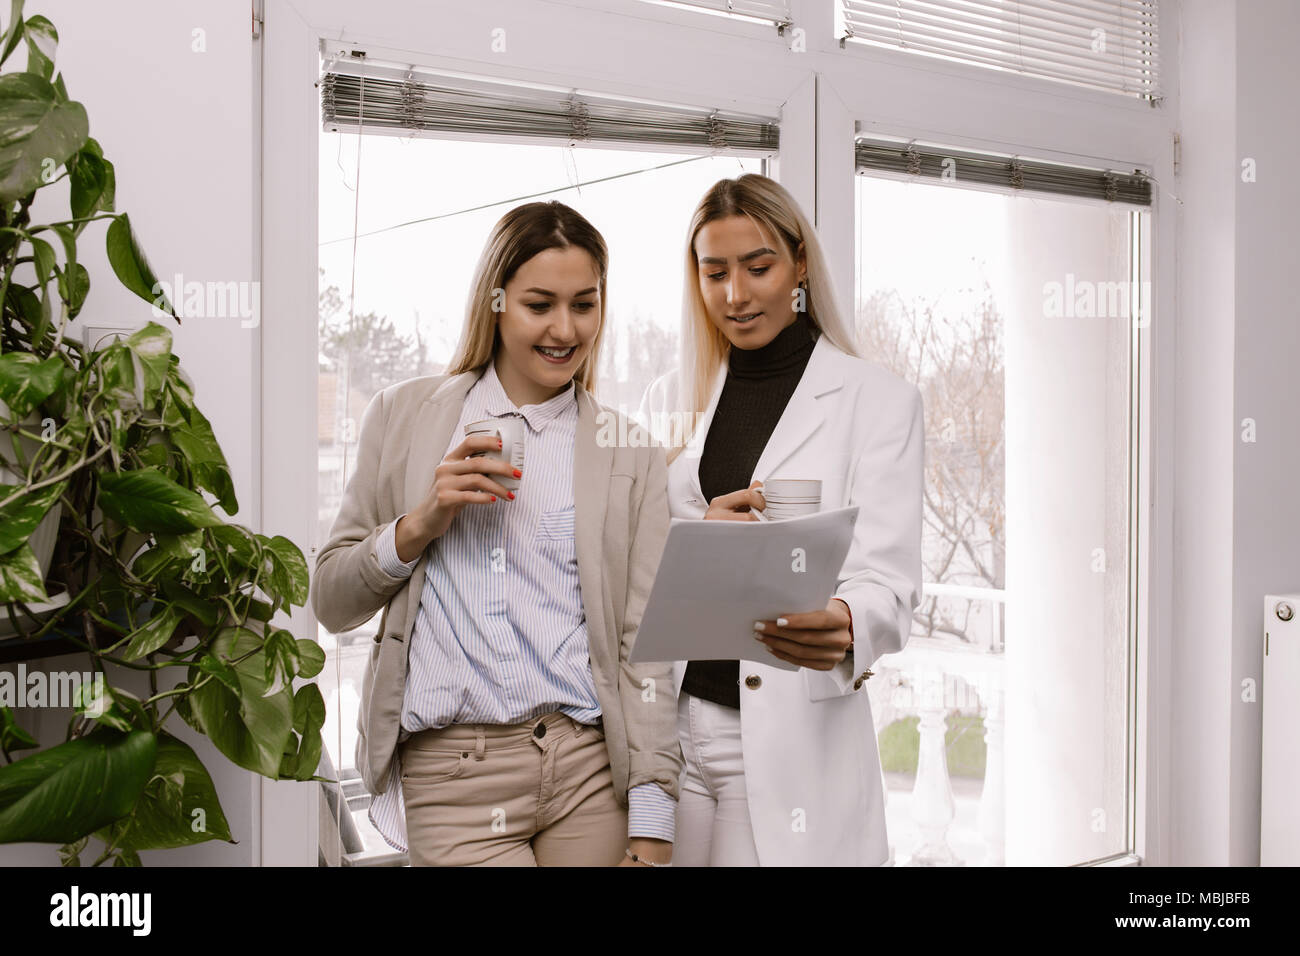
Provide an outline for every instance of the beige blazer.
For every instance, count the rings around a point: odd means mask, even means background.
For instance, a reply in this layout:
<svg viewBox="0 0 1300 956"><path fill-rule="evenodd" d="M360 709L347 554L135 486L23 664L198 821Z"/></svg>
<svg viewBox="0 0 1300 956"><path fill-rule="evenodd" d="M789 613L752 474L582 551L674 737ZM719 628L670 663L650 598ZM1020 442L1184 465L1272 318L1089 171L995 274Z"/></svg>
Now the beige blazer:
<svg viewBox="0 0 1300 956"><path fill-rule="evenodd" d="M638 425L620 423L618 413L602 407L578 384L578 416L574 457L575 543L595 687L602 714L616 797L625 806L628 788L653 781L676 799L682 762L677 733L676 698L670 664L628 664L628 660L669 528L665 450L630 440ZM383 613L366 668L358 720L356 764L370 793L384 792L397 745L410 642L423 583L427 549L408 578L392 577L379 566L374 545L384 528L424 499L458 422L466 394L486 368L455 375L419 377L390 386L373 397L363 414L356 468L325 546L318 555L309 593L318 620L332 633L358 627L382 607ZM621 447L608 436L629 435Z"/></svg>

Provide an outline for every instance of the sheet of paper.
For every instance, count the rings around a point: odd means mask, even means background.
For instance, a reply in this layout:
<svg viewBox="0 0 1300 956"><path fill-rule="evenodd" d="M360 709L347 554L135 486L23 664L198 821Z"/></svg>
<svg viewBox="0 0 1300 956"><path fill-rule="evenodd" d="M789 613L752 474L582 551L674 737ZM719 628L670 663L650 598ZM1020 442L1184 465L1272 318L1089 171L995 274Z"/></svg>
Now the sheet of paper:
<svg viewBox="0 0 1300 956"><path fill-rule="evenodd" d="M852 539L858 508L854 506L781 521L673 520L630 659L632 663L683 660L750 660L793 671L797 667L774 657L754 636L755 620L773 620L782 615L825 609L834 591Z"/></svg>

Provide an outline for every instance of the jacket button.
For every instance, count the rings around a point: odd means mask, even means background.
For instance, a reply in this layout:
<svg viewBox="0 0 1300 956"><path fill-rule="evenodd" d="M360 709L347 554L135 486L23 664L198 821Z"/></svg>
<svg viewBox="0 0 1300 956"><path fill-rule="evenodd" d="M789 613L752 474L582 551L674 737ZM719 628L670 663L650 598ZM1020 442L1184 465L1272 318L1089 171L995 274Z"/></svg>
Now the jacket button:
<svg viewBox="0 0 1300 956"><path fill-rule="evenodd" d="M762 681L761 677L757 675L749 675L745 681L746 686L751 690L755 690L761 687Z"/></svg>
<svg viewBox="0 0 1300 956"><path fill-rule="evenodd" d="M546 727L544 723L539 723L534 730L534 736L539 739L543 738L546 734Z"/></svg>

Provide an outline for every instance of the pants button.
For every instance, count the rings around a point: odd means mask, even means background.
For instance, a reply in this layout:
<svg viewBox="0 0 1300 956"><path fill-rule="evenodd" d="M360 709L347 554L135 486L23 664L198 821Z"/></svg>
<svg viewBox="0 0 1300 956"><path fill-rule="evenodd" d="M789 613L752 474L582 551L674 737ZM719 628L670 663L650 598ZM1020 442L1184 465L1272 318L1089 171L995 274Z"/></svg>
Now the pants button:
<svg viewBox="0 0 1300 956"><path fill-rule="evenodd" d="M544 723L539 723L535 728L533 734L536 738L541 739L546 735L546 727Z"/></svg>

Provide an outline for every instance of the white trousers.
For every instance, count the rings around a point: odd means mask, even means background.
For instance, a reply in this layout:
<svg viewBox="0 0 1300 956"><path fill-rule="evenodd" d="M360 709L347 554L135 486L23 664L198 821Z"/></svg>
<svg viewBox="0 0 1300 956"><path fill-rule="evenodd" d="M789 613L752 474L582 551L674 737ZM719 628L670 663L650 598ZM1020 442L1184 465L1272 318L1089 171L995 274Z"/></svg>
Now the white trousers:
<svg viewBox="0 0 1300 956"><path fill-rule="evenodd" d="M684 758L677 812L673 862L675 866L759 866L749 813L743 765L740 711L682 692L679 696L678 719L679 740Z"/></svg>

